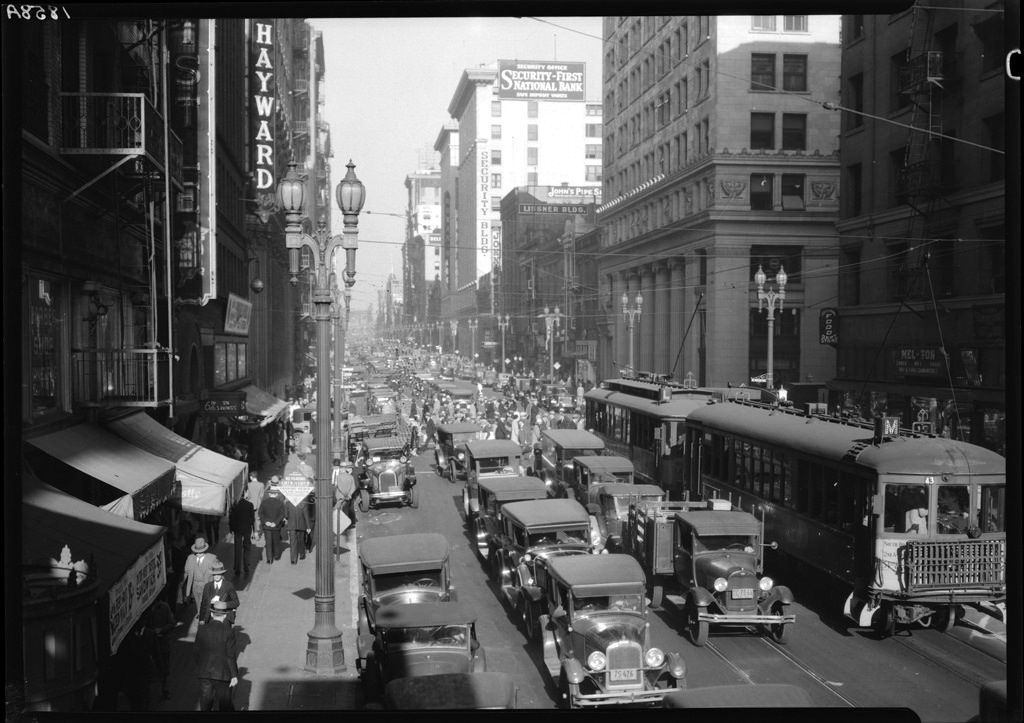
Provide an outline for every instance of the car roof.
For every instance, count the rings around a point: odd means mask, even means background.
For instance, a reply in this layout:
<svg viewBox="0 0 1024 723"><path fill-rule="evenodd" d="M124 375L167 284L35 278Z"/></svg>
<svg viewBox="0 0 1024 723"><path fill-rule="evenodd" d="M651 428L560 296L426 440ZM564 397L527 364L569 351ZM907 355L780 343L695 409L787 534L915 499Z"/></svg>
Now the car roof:
<svg viewBox="0 0 1024 723"><path fill-rule="evenodd" d="M359 548L360 559L365 566L374 570L400 572L406 569L421 569L425 566L440 566L449 555L449 544L446 538L439 533L413 533L371 538L360 541Z"/></svg>
<svg viewBox="0 0 1024 723"><path fill-rule="evenodd" d="M698 535L741 535L758 534L760 530L760 523L751 513L733 510L724 511L700 510L688 510L675 513L675 517L694 529Z"/></svg>
<svg viewBox="0 0 1024 723"><path fill-rule="evenodd" d="M478 423L472 422L454 422L438 425L437 431L451 434L455 434L473 432L478 432L482 431L482 427Z"/></svg>
<svg viewBox="0 0 1024 723"><path fill-rule="evenodd" d="M530 500L510 503L504 506L503 511L504 516L526 527L538 527L567 524L589 524L589 516L586 509L574 499L545 499L543 500Z"/></svg>
<svg viewBox="0 0 1024 723"><path fill-rule="evenodd" d="M510 440L474 440L466 443L466 448L469 453L476 457L483 457L505 455L522 455L522 449L519 444Z"/></svg>
<svg viewBox="0 0 1024 723"><path fill-rule="evenodd" d="M374 617L374 626L391 627L415 627L433 625L458 624L474 623L478 617L471 608L456 601L440 602L403 603L383 606L378 609Z"/></svg>
<svg viewBox="0 0 1024 723"><path fill-rule="evenodd" d="M542 435L550 438L555 442L563 447L576 448L595 448L604 449L604 442L598 437L592 433L584 430L572 429L551 429L543 432Z"/></svg>
<svg viewBox="0 0 1024 723"><path fill-rule="evenodd" d="M576 464L597 471L634 471L634 466L632 461L627 458L617 455L601 455L597 456L580 457Z"/></svg>
<svg viewBox="0 0 1024 723"><path fill-rule="evenodd" d="M388 449L392 448L399 449L404 448L406 444L406 440L401 437L395 436L381 436L379 437L366 437L363 441L368 450L383 449Z"/></svg>
<svg viewBox="0 0 1024 723"><path fill-rule="evenodd" d="M632 591L622 588L642 588L645 584L645 575L638 561L630 555L624 554L600 555L570 555L551 558L548 563L548 568L552 576L571 587L574 593L584 597L589 596L607 595Z"/></svg>
<svg viewBox="0 0 1024 723"><path fill-rule="evenodd" d="M664 495L664 490L656 485L650 484L633 484L626 482L600 482L592 486L595 489L599 489L603 492L611 496L644 495Z"/></svg>
<svg viewBox="0 0 1024 723"><path fill-rule="evenodd" d="M547 487L543 480L530 476L516 476L514 477L484 477L479 480L479 487L493 495L499 500L515 495L521 495L527 493L538 493L546 498L547 493ZM520 500L525 499L521 496Z"/></svg>
<svg viewBox="0 0 1024 723"><path fill-rule="evenodd" d="M732 684L730 685L712 686L674 690L666 695L662 702L665 708L749 707L764 708L793 707L813 707L814 704L806 691L792 684Z"/></svg>

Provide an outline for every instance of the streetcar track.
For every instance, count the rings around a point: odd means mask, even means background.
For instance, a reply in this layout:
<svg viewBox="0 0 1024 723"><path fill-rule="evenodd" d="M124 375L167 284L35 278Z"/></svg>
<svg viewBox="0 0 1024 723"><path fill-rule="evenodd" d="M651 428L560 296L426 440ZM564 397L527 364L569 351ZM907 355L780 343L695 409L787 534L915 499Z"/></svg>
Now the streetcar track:
<svg viewBox="0 0 1024 723"><path fill-rule="evenodd" d="M914 636L905 636L893 635L892 640L907 650L921 658L936 665L971 685L979 686L988 681L985 677L973 676L962 667L955 666L946 660L947 656L941 656L930 651L921 643L915 644ZM974 652L979 653L1005 665L1005 661L990 653L974 646L956 636L946 633L942 633L946 639L955 640L960 645ZM954 657L955 661L960 659Z"/></svg>

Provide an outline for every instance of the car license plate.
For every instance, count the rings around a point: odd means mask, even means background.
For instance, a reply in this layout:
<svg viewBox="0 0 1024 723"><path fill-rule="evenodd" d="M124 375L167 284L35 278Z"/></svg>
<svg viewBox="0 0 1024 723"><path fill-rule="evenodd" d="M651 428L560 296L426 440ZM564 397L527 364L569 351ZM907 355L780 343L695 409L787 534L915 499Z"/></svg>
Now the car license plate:
<svg viewBox="0 0 1024 723"><path fill-rule="evenodd" d="M638 677L639 671L635 669L610 669L610 681L627 682L635 681Z"/></svg>
<svg viewBox="0 0 1024 723"><path fill-rule="evenodd" d="M742 588L740 589L736 589L731 591L732 597L734 599L753 599L753 588Z"/></svg>

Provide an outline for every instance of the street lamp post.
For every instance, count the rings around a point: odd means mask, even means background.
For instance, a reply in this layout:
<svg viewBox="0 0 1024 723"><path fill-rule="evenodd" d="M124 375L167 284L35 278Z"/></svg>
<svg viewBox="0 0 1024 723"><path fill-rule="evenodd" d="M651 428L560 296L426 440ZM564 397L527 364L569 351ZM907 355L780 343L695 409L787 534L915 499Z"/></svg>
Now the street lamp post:
<svg viewBox="0 0 1024 723"><path fill-rule="evenodd" d="M498 318L498 325L501 332L502 346L501 358L502 366L502 373L506 373L506 363L505 334L509 324L510 318L508 314L503 316L499 315Z"/></svg>
<svg viewBox="0 0 1024 723"><path fill-rule="evenodd" d="M343 412L342 401L342 387L344 383L344 343L345 337L343 325L342 294L335 283L331 293L333 298L331 316L334 328L334 371L333 419L332 423L333 437L332 449L336 459L342 456L342 416Z"/></svg>
<svg viewBox="0 0 1024 723"><path fill-rule="evenodd" d="M629 367L631 371L634 369L634 329L636 320L642 313L643 297L638 291L634 300L635 304L634 307L629 307L629 301L627 293L623 292L621 299L621 303L622 311L626 320L629 333Z"/></svg>
<svg viewBox="0 0 1024 723"><path fill-rule="evenodd" d="M477 358L476 335L478 325L478 321L475 319L469 319L468 324L471 334L471 344L470 357L475 369L475 363Z"/></svg>
<svg viewBox="0 0 1024 723"><path fill-rule="evenodd" d="M778 285L777 292L770 287L765 291L766 276L760 263L754 278L757 288L758 310L762 310L763 302L767 302L768 339L767 350L766 386L768 390L773 390L773 360L774 338L774 322L775 302L778 301L778 308L781 313L785 296L785 288L788 278L781 264L776 275L776 281Z"/></svg>
<svg viewBox="0 0 1024 723"><path fill-rule="evenodd" d="M457 356L456 336L458 329L458 320L454 319L449 321L449 325L451 334L452 344L452 351L453 355Z"/></svg>
<svg viewBox="0 0 1024 723"><path fill-rule="evenodd" d="M355 165L349 160L347 173L336 189L337 203L344 217L344 230L340 236L331 236L322 218L312 236L302 231L304 182L298 175L294 160L277 188L278 205L286 214L286 244L289 251L289 268L292 286L298 283L300 253L304 246L312 252L316 283L312 294L317 330L318 365L317 416L320 422L317 426L316 509L316 573L314 603L314 625L307 635L306 671L330 676L345 670L342 634L335 624L335 611L332 510L334 505L331 474L329 387L329 340L332 294L329 286L330 272L335 251L340 248L346 252L345 286L352 287L355 279L355 254L358 247L358 215L365 199L365 189L354 173Z"/></svg>
<svg viewBox="0 0 1024 723"><path fill-rule="evenodd" d="M540 315L545 320L548 349L549 363L549 380L554 381L554 360L553 356L554 334L554 330L558 328L562 314L557 305L552 312L548 307L544 307L544 313Z"/></svg>

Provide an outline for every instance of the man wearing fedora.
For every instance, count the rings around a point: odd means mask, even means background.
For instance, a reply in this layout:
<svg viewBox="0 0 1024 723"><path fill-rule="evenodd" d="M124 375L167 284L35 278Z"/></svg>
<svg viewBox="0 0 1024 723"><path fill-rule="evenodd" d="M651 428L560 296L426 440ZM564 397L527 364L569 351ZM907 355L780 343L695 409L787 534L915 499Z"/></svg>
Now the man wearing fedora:
<svg viewBox="0 0 1024 723"><path fill-rule="evenodd" d="M191 548L191 553L185 562L184 573L182 579L182 599L190 595L195 603L197 614L201 609L203 591L206 584L211 578L211 572L214 566L220 564L219 560L210 550L205 537L197 536Z"/></svg>
<svg viewBox="0 0 1024 723"><path fill-rule="evenodd" d="M279 489L280 479L277 475L272 475L270 482L270 486L259 506L258 513L261 527L265 540L267 563L271 564L281 556L281 532L287 519L286 499Z"/></svg>
<svg viewBox="0 0 1024 723"><path fill-rule="evenodd" d="M232 689L238 683L237 646L236 635L232 626L227 620L228 609L226 602L218 601L211 604L210 622L200 626L195 638L194 649L200 693L199 705L200 711L212 711L216 702L219 711L234 711L231 697Z"/></svg>
<svg viewBox="0 0 1024 723"><path fill-rule="evenodd" d="M211 571L211 580L204 586L199 614L200 623L207 623L211 617L211 603L222 602L227 605L227 622L233 625L235 621L235 610L239 605L239 599L235 587L229 580L225 579L226 569L222 562L217 561Z"/></svg>

